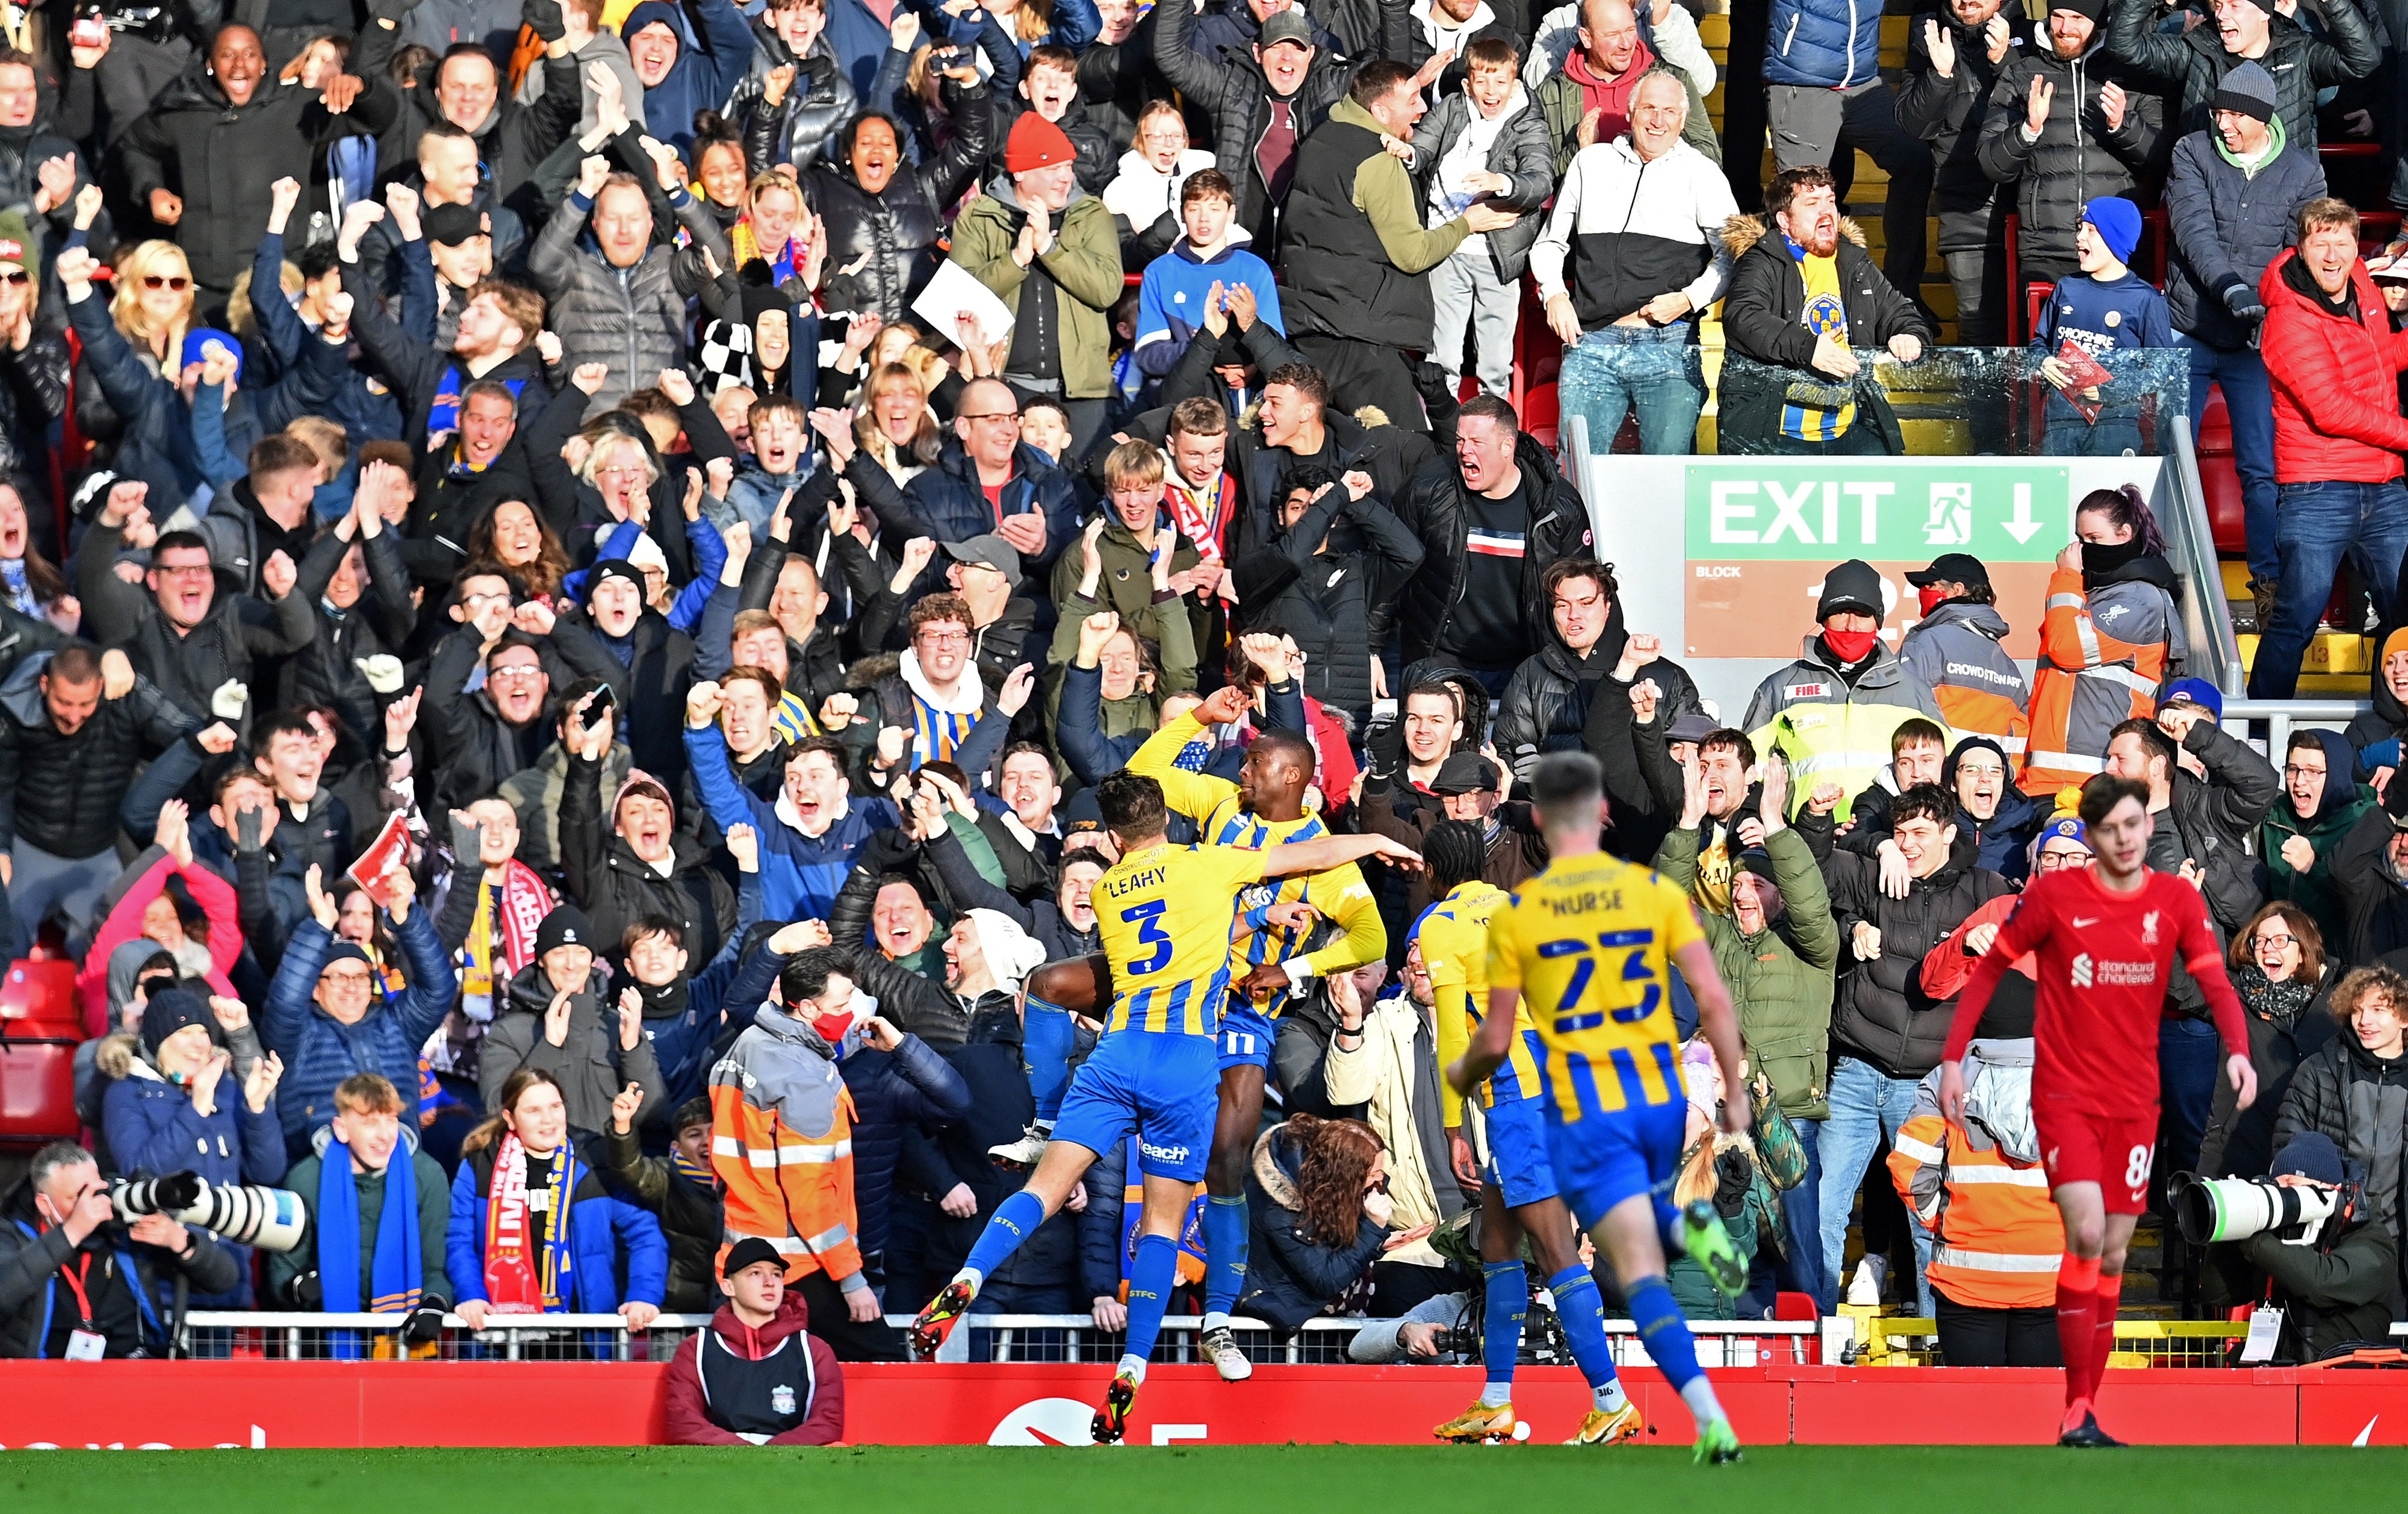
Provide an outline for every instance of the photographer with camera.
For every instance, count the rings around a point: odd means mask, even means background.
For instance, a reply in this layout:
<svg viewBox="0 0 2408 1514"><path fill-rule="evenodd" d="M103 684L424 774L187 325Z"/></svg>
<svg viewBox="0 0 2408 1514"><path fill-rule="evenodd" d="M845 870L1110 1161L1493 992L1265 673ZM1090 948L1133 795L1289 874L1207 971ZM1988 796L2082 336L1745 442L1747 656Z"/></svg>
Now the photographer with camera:
<svg viewBox="0 0 2408 1514"><path fill-rule="evenodd" d="M2370 1221L2363 1166L2345 1160L2334 1140L2317 1132L2294 1134L2277 1154L2268 1179L2197 1185L2181 1200L2186 1232L2221 1205L2196 1209L2186 1201L2191 1193L2215 1186L2285 1190L2285 1206L2268 1205L2237 1221L2214 1214L2227 1229L2262 1218L2275 1221L2209 1251L2209 1265L2233 1305L2258 1301L2281 1311L2281 1327L2270 1359L2274 1365L2312 1363L2356 1345L2386 1345L2399 1271L2397 1240L2390 1227Z"/></svg>
<svg viewBox="0 0 2408 1514"><path fill-rule="evenodd" d="M2389 966L2353 969L2333 991L2329 1008L2342 1032L2299 1066L2276 1121L2273 1141L2279 1150L2305 1132L2324 1135L2351 1161L2363 1165L2366 1222L2387 1232L2395 1250L2394 1283L2388 1304L2396 1317L2405 1296L2396 1255L2408 1250L2402 1243L2403 1226L2408 1226L2408 1161L2402 1158L2408 1143L2408 979Z"/></svg>
<svg viewBox="0 0 2408 1514"><path fill-rule="evenodd" d="M180 1278L195 1296L232 1292L240 1278L230 1251L165 1213L149 1213L123 1223L91 1152L64 1140L43 1147L34 1157L26 1176L0 1202L0 1359L93 1360L165 1354L170 1326L159 1308L160 1287ZM197 1194L199 1180L185 1174L164 1181Z"/></svg>

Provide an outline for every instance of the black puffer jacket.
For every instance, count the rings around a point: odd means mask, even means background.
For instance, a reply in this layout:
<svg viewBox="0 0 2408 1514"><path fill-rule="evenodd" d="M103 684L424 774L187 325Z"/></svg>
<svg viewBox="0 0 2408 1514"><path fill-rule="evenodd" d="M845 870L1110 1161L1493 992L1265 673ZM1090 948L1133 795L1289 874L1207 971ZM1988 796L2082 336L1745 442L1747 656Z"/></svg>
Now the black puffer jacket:
<svg viewBox="0 0 2408 1514"><path fill-rule="evenodd" d="M2371 1221L2385 1225L2398 1237L2408 1220L2408 1056L2383 1061L2372 1056L2346 1025L2322 1048L2299 1064L2275 1123L2272 1146L2277 1153L2293 1136L2311 1131L2329 1136L2346 1156L2365 1165L2365 1195Z"/></svg>
<svg viewBox="0 0 2408 1514"><path fill-rule="evenodd" d="M73 736L61 735L52 722L38 682L50 653L24 657L0 687L0 848L19 838L56 857L85 858L108 850L119 830L119 805L145 754L175 742L200 721L175 707L149 679L137 679L134 690L122 698L103 701Z"/></svg>
<svg viewBox="0 0 2408 1514"><path fill-rule="evenodd" d="M1398 594L1391 613L1401 633L1406 664L1430 656L1464 592L1468 575L1469 520L1460 468L1452 457L1442 457L1417 471L1397 500L1394 513L1426 548L1421 567ZM1515 458L1530 497L1530 516L1521 573L1522 608L1528 646L1541 646L1551 634L1552 608L1541 600L1540 582L1547 567L1559 558L1584 554L1592 549L1593 536L1587 507L1544 447L1525 432L1517 439ZM1384 635L1384 625L1374 625L1375 635Z"/></svg>
<svg viewBox="0 0 2408 1514"><path fill-rule="evenodd" d="M1622 600L1618 594L1611 602L1606 626L1586 659L1578 658L1555 632L1550 606L1542 650L1518 666L1502 695L1497 712L1494 740L1498 753L1523 778L1545 753L1584 750L1592 704L1598 698L1618 701L1627 713L1629 693L1637 681L1653 679L1659 691L1657 721L1662 722L1699 708L1699 697L1692 678L1679 664L1661 657L1644 665L1638 678L1627 683L1612 678L1629 640Z"/></svg>
<svg viewBox="0 0 2408 1514"><path fill-rule="evenodd" d="M87 533L78 553L78 586L84 610L83 630L93 641L124 648L136 672L157 685L160 693L189 714L210 720L212 692L229 680L253 689L254 660L286 656L308 646L317 628L311 603L297 591L268 603L224 592L222 578L209 610L196 628L181 635L172 630L149 592L117 577L110 568L122 544L122 529L95 523ZM245 708L243 727L264 708L256 693Z"/></svg>
<svg viewBox="0 0 2408 1514"><path fill-rule="evenodd" d="M2268 51L2258 60L2276 79L2279 115L2290 144L2313 155L2316 150L2316 95L2322 88L2367 77L2379 65L2383 55L2365 11L2348 0L2326 0L2323 8L2329 39L2315 36L2289 17L2272 16ZM2118 61L2163 82L2177 81L2180 104L2172 125L2178 136L2211 128L2210 105L2222 76L2243 60L2225 50L2213 21L2173 34L2156 30L2160 9L2149 0L2118 0L2103 29L2108 51Z"/></svg>
<svg viewBox="0 0 2408 1514"><path fill-rule="evenodd" d="M2007 0L1996 14L2009 24L2010 49L1996 65L1989 61L1982 28L1967 28L1947 7L1919 9L1909 21L1906 74L1897 94L1896 112L1899 126L1929 145L1935 169L1931 201L1933 211L1943 216L1979 211L1996 201L2000 188L1983 170L1978 152L1985 108L2000 70L2014 65L2034 48L2034 29L2020 0ZM1954 45L1956 60L1949 77L1942 78L1934 68L1924 35L1926 21L1937 19ZM1943 221L1942 251L1971 250L1951 246Z"/></svg>
<svg viewBox="0 0 2408 1514"><path fill-rule="evenodd" d="M2239 930L2261 901L2246 842L2282 791L2281 775L2255 748L2204 720L2195 724L2182 746L2207 769L2205 781L2178 767L2170 775L2171 813L2186 856L2199 864L2206 875L2201 888L2214 923L2224 934Z"/></svg>
<svg viewBox="0 0 2408 1514"><path fill-rule="evenodd" d="M687 763L681 734L684 695L695 678L695 645L688 634L675 629L656 611L647 608L629 632L628 660L623 664L590 621L566 618L556 625L552 641L564 659L580 674L601 677L609 684L620 712L621 731L632 750L634 764L678 793Z"/></svg>
<svg viewBox="0 0 2408 1514"><path fill-rule="evenodd" d="M1817 335L1800 319L1806 299L1803 275L1784 236L1766 235L1769 220L1742 214L1726 222L1723 241L1735 259L1725 300L1724 321L1729 352L1761 367L1727 364L1717 388L1723 451L1759 450L1777 433L1792 372L1809 368ZM1885 346L1897 335L1911 334L1928 343L1937 337L1914 304L1891 284L1865 249L1863 233L1843 215L1834 258L1851 344L1859 350ZM1857 423L1880 427L1890 455L1902 455L1905 447L1895 413L1868 369L1856 384Z"/></svg>
<svg viewBox="0 0 2408 1514"><path fill-rule="evenodd" d="M186 254L195 281L212 291L226 292L250 267L271 207L273 180L290 176L308 188L313 181L325 147L342 136L380 134L394 121L403 105L380 72L359 74L367 83L345 115L328 113L318 91L263 79L250 101L237 107L197 65L155 98L149 112L128 129L121 144L131 196L146 208L150 192L165 187L179 195L184 210L171 235Z"/></svg>
<svg viewBox="0 0 2408 1514"><path fill-rule="evenodd" d="M719 873L704 865L702 850L689 835L672 834L672 870L666 877L638 856L630 843L614 830L601 790L602 763L571 754L564 785L559 831L566 893L587 911L604 946L618 942L626 927L647 915L661 915L680 921L683 949L692 962L709 963L737 927L736 901L728 884Z"/></svg>
<svg viewBox="0 0 2408 1514"><path fill-rule="evenodd" d="M824 31L815 41L809 54L798 61L764 15L751 21L755 45L751 70L730 98L728 116L743 122L748 170L754 175L784 163L799 166L812 163L825 142L859 109L856 92ZM781 104L773 108L763 102L768 71L791 64L797 69Z"/></svg>
<svg viewBox="0 0 2408 1514"><path fill-rule="evenodd" d="M396 532L386 528L361 544L367 572L360 598L346 611L332 610L322 597L352 544L331 531L322 533L300 564L294 593L318 605L319 634L309 645L285 662L280 681L279 707L322 704L337 709L349 731L363 743L380 741L380 700L359 664L362 660L381 655L398 655L410 638L417 616Z"/></svg>
<svg viewBox="0 0 2408 1514"><path fill-rule="evenodd" d="M1239 617L1245 630L1277 627L1289 633L1306 653L1304 692L1326 707L1347 711L1360 730L1367 725L1373 696L1369 669L1371 606L1385 603L1423 561L1424 545L1370 494L1354 501L1340 483L1305 512L1276 545L1240 560L1233 567L1243 605ZM1328 551L1317 551L1326 537Z"/></svg>
<svg viewBox="0 0 2408 1514"><path fill-rule="evenodd" d="M953 136L930 163L898 164L885 188L873 195L859 184L850 162L848 136L839 136L829 150L835 161L816 164L801 179L806 198L824 222L828 252L820 297L825 310L879 314L885 321L898 321L944 257L941 246L954 202L971 183L995 145L989 93L983 84L962 90L953 104Z"/></svg>
<svg viewBox="0 0 2408 1514"><path fill-rule="evenodd" d="M2286 143L2281 153L2251 176L2230 160L2211 130L2185 136L2174 147L2165 188L2171 247L2165 293L2173 328L2227 351L2249 346L2257 329L2232 314L2224 293L2229 288L2243 287L2253 296L2267 266L2297 239L2298 210L2328 193L2326 178L2313 149L2303 150Z"/></svg>
<svg viewBox="0 0 2408 1514"><path fill-rule="evenodd" d="M1238 221L1254 233L1260 246L1272 246L1270 205L1256 164L1256 148L1273 115L1267 78L1249 51L1224 49L1215 56L1190 46L1195 0L1161 0L1154 12L1154 62L1162 73L1181 93L1191 108L1206 111L1211 121L1211 140L1218 167L1238 190ZM1332 106L1344 97L1356 65L1348 58L1329 49L1317 49L1292 105L1295 129L1299 141L1326 118Z"/></svg>
<svg viewBox="0 0 2408 1514"><path fill-rule="evenodd" d="M1842 970L1831 1027L1831 1053L1863 1060L1892 1078L1920 1078L1937 1065L1950 1032L1954 1000L1933 1000L1921 990L1920 972L1923 957L1981 905L2014 890L2001 875L1974 866L1975 850L1971 839L1960 835L1948 860L1930 877L1913 879L1906 899L1889 899L1879 890L1878 863L1848 852L1835 852L1827 865L1833 912L1840 925ZM1853 945L1857 924L1869 923L1880 931L1880 955L1870 961L1857 961Z"/></svg>
<svg viewBox="0 0 2408 1514"><path fill-rule="evenodd" d="M2009 57L1994 85L1980 130L1979 156L1982 168L1997 183L2016 183L2020 257L2028 261L2043 257L2071 265L2083 207L2094 196L2133 197L2137 175L2157 147L2163 115L2158 98L2146 91L2138 71L2108 61L2097 38L2077 59L2063 60L2043 46ZM2055 90L2043 129L2036 140L2027 140L2028 95L2035 78ZM2123 88L2128 102L2120 127L2110 130L2100 104L2101 88L2111 81Z"/></svg>
<svg viewBox="0 0 2408 1514"><path fill-rule="evenodd" d="M2369 965L2390 953L2408 949L2408 883L2403 881L2386 851L2397 831L2397 821L2383 806L2370 807L2334 850L2329 858L2329 870L2342 897L2348 921L2344 961L2352 965Z"/></svg>

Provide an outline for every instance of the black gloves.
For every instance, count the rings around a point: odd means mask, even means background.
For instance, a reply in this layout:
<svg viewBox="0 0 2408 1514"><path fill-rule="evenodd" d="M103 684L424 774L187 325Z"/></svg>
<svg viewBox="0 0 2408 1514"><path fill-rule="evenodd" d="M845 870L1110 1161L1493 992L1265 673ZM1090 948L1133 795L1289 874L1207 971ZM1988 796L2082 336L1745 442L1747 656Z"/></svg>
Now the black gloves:
<svg viewBox="0 0 2408 1514"><path fill-rule="evenodd" d="M2245 321L2258 321L2266 315L2266 307L2259 299L2256 291L2244 283L2235 282L2225 289L2223 296L2226 304L2235 317Z"/></svg>
<svg viewBox="0 0 2408 1514"><path fill-rule="evenodd" d="M1717 1180L1715 1207L1726 1218L1734 1218L1743 1211L1754 1179L1754 1163L1744 1146L1734 1146L1716 1153L1714 1160Z"/></svg>
<svg viewBox="0 0 2408 1514"><path fill-rule="evenodd" d="M566 29L559 0L523 0L523 20L547 46L563 38Z"/></svg>
<svg viewBox="0 0 2408 1514"><path fill-rule="evenodd" d="M236 819L236 845L238 852L256 853L264 847L264 810L255 807L238 810Z"/></svg>
<svg viewBox="0 0 2408 1514"><path fill-rule="evenodd" d="M408 1313L399 1333L403 1344L411 1347L425 1345L439 1338L445 1308L439 1305L423 1304Z"/></svg>

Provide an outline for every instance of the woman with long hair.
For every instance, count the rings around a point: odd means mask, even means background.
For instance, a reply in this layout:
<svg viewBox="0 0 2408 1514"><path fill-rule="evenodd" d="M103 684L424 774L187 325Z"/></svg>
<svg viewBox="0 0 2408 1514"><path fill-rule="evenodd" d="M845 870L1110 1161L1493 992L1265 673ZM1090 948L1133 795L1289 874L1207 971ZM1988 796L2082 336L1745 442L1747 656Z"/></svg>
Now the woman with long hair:
<svg viewBox="0 0 2408 1514"><path fill-rule="evenodd" d="M1246 1283L1238 1309L1288 1330L1357 1293L1368 1296L1370 1267L1383 1252L1426 1235L1428 1225L1392 1234L1387 1225L1394 1210L1387 1195L1383 1144L1367 1124L1355 1120L1326 1120L1301 1113L1263 1134L1256 1143L1247 1186L1252 1237Z"/></svg>
<svg viewBox="0 0 2408 1514"><path fill-rule="evenodd" d="M2188 652L2179 611L2180 585L2165 555L2165 538L2139 489L2128 485L2086 493L2074 511L2075 539L2059 552L2047 588L2042 619L2040 656L2032 685L2027 765L2019 783L2028 794L2047 795L2103 771L2102 755L2114 726L2128 719L2153 716L2159 690Z"/></svg>
<svg viewBox="0 0 2408 1514"><path fill-rule="evenodd" d="M99 447L95 460L150 484L163 511L203 481L190 424L189 397L180 385L186 335L194 325L195 284L184 251L173 242L150 239L120 254L115 264L114 292L106 307L87 286L83 298L68 294L68 316L83 350L76 366L75 401L78 428Z"/></svg>
<svg viewBox="0 0 2408 1514"><path fill-rule="evenodd" d="M80 626L80 605L69 593L62 574L37 550L33 538L30 517L22 493L11 483L0 480L0 603L22 614L45 621L63 633L73 636Z"/></svg>
<svg viewBox="0 0 2408 1514"><path fill-rule="evenodd" d="M899 362L873 368L853 421L856 442L864 453L884 467L899 487L906 484L938 461L943 442L936 419L927 405L924 386L917 372Z"/></svg>
<svg viewBox="0 0 2408 1514"><path fill-rule="evenodd" d="M2258 1094L2249 1110L2236 1110L2236 1093L2220 1078L2198 1165L2200 1177L2254 1176L2266 1172L2275 1151L2272 1128L2297 1068L2333 1037L2337 1026L2325 1008L2338 976L2328 965L2320 929L2300 904L2279 901L2267 904L2232 937L2228 952L2229 977L2243 1007L2250 1036L2250 1056L2258 1079Z"/></svg>
<svg viewBox="0 0 2408 1514"><path fill-rule="evenodd" d="M563 581L571 565L566 550L545 517L525 501L506 498L480 518L471 532L467 561L498 561L517 574L528 598L549 604L563 594Z"/></svg>
<svg viewBox="0 0 2408 1514"><path fill-rule="evenodd" d="M666 1280L667 1246L654 1216L611 1195L600 1180L593 1135L571 1132L560 1085L549 1071L523 1065L506 1078L492 1114L464 1138L447 1229L447 1272L456 1296L455 1311L475 1330L494 1317L547 1313L619 1313L631 1329L644 1329L658 1313Z"/></svg>

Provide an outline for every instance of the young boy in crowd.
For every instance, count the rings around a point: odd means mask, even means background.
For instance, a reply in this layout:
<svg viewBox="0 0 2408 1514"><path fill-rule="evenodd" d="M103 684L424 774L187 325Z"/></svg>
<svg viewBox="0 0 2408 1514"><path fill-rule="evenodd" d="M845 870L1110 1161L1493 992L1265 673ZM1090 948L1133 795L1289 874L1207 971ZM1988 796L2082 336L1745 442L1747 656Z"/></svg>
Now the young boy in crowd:
<svg viewBox="0 0 2408 1514"><path fill-rule="evenodd" d="M2149 386L2144 377L2128 373L2112 385L2081 389L2084 401L2106 405L2088 424L2071 400L2071 376L2059 351L2068 340L2095 360L2135 349L2172 347L2174 340L2166 301L2159 291L2127 266L2143 230L2140 211L2128 199L2102 196L2086 204L2075 240L2080 273L2059 280L2052 291L2031 342L2042 376L2056 391L2049 396L2043 449L2047 455L2111 456L2141 452L2139 395Z"/></svg>
<svg viewBox="0 0 2408 1514"><path fill-rule="evenodd" d="M1500 36L1484 36L1469 47L1464 91L1440 100L1414 133L1410 162L1424 196L1427 227L1435 231L1456 219L1484 197L1525 212L1522 223L1500 232L1471 234L1430 273L1436 312L1432 356L1444 371L1452 393L1461 378L1467 331L1476 333L1477 374L1484 393L1509 398L1521 295L1520 281L1542 220L1536 213L1554 192L1554 174L1547 126L1518 77L1519 59L1512 44Z"/></svg>
<svg viewBox="0 0 2408 1514"><path fill-rule="evenodd" d="M1141 279L1135 352L1137 367L1156 380L1170 372L1195 332L1206 323L1210 302L1234 317L1240 286L1253 297L1254 316L1285 336L1277 286L1269 266L1249 248L1250 235L1235 223L1235 189L1218 169L1206 168L1189 176L1181 193L1180 212L1185 234L1168 251L1147 265Z"/></svg>

